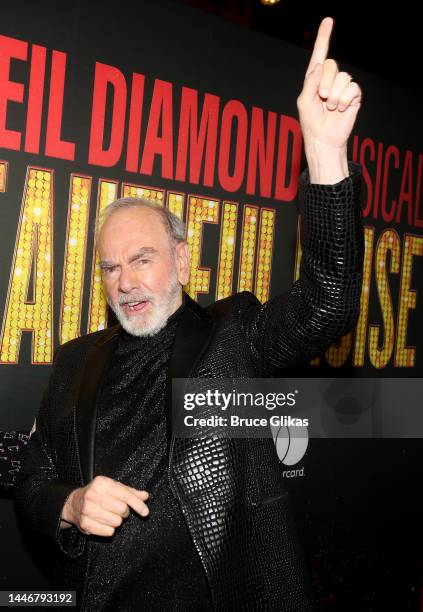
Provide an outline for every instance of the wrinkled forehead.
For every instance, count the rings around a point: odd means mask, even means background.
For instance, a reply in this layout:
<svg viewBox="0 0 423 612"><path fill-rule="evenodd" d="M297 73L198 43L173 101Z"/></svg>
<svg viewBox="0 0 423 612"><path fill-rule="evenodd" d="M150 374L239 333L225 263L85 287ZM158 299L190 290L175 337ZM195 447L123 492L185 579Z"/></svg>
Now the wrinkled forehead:
<svg viewBox="0 0 423 612"><path fill-rule="evenodd" d="M109 216L104 222L99 232L98 239L98 248L100 252L110 248L117 248L127 246L133 244L139 247L152 246L159 249L164 248L168 249L171 245L171 240L163 219L160 213L148 208L125 208L114 211Z"/></svg>

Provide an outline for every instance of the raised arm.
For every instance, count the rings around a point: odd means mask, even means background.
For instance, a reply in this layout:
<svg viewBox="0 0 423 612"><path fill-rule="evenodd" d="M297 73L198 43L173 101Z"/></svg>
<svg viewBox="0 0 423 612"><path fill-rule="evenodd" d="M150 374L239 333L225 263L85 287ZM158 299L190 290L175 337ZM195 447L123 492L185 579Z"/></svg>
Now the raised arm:
<svg viewBox="0 0 423 612"><path fill-rule="evenodd" d="M354 326L358 318L364 251L363 230L361 216L361 167L347 160L347 143L361 103L361 89L346 72L339 72L335 61L327 57L333 22L332 18L325 18L320 25L312 55L305 77L303 89L297 101L308 167L300 177L300 200L302 256L299 279L288 294L274 297L262 306L251 294L249 301L245 300L240 317L257 372L264 376L275 373L282 368L305 364Z"/></svg>

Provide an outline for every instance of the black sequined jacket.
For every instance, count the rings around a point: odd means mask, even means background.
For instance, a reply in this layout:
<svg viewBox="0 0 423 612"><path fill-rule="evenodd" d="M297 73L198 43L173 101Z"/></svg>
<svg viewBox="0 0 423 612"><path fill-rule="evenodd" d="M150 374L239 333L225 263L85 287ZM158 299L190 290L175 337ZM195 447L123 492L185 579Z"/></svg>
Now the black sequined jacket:
<svg viewBox="0 0 423 612"><path fill-rule="evenodd" d="M251 292L241 292L203 309L186 295L186 307L180 317L167 377L239 378L268 376L286 367L306 363L354 326L358 318L363 258L363 231L361 219L361 168L350 161L350 176L335 185L310 184L306 170L300 181L302 256L300 278L286 295L274 297L262 305ZM172 490L179 503L208 579L216 611L303 611L312 609L313 599L308 587L307 572L289 509L289 502L273 440L177 438L169 431L169 452L168 475ZM29 441L23 466L17 475L16 497L17 509L29 527L58 543L54 588L77 590L78 608L84 609L84 590L91 539L74 527L60 531L60 516L63 505L73 489L89 482L93 476L96 393L103 369L113 353L119 330L118 325L65 343L56 351L50 380L36 419L37 426ZM167 411L170 407L169 383Z"/></svg>

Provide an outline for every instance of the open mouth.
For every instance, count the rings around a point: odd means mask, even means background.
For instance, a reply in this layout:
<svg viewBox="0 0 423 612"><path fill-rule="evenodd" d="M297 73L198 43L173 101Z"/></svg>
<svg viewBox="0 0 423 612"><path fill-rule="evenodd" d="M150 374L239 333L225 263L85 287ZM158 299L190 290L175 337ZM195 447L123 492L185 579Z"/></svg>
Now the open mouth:
<svg viewBox="0 0 423 612"><path fill-rule="evenodd" d="M124 303L122 307L125 313L129 314L137 312L139 312L145 309L149 303L148 299L141 301L137 301Z"/></svg>

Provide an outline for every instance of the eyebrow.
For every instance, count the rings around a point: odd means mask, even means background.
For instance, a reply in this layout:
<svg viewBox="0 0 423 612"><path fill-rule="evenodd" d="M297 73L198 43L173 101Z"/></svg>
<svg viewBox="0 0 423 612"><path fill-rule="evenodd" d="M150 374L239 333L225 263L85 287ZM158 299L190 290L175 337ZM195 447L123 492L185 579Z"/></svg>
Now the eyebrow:
<svg viewBox="0 0 423 612"><path fill-rule="evenodd" d="M157 249L150 247L143 247L138 249L130 259L128 263L131 263L142 257L146 255L154 255L158 253ZM117 266L114 262L106 260L101 260L99 265L101 269Z"/></svg>

